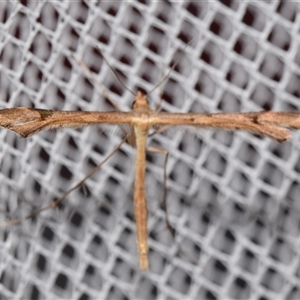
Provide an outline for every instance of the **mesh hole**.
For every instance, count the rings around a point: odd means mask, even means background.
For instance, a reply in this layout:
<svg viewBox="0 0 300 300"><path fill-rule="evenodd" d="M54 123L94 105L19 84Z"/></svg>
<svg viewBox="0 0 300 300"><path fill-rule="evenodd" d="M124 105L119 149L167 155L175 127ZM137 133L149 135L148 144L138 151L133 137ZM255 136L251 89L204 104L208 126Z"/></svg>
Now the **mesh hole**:
<svg viewBox="0 0 300 300"><path fill-rule="evenodd" d="M259 70L263 75L277 82L280 82L282 78L284 71L285 68L283 63L281 59L275 55L270 53L267 53L264 58L264 59L261 64Z"/></svg>
<svg viewBox="0 0 300 300"><path fill-rule="evenodd" d="M261 108L265 110L272 110L275 100L275 95L273 91L268 87L265 85L261 83L258 83L253 90L251 95L250 98L251 100Z"/></svg>
<svg viewBox="0 0 300 300"><path fill-rule="evenodd" d="M203 71L202 70L194 87L194 88L197 92L202 94L208 98L212 98L213 100L216 89L216 83L207 72Z"/></svg>
<svg viewBox="0 0 300 300"><path fill-rule="evenodd" d="M152 27L154 26L150 27L148 35L148 38L146 42L147 48L151 51L158 55L163 56L165 55L165 49L166 49L165 45L166 45L168 41L167 36L164 31L158 28L159 27Z"/></svg>
<svg viewBox="0 0 300 300"><path fill-rule="evenodd" d="M276 23L269 35L268 39L272 44L285 51L288 51L290 47L291 43L291 37L287 30L281 25Z"/></svg>
<svg viewBox="0 0 300 300"><path fill-rule="evenodd" d="M76 21L83 24L86 23L88 16L88 8L87 4L83 1L75 2L75 3L69 7L68 12L67 12L69 16Z"/></svg>
<svg viewBox="0 0 300 300"><path fill-rule="evenodd" d="M159 295L158 288L154 282L147 278L142 278L144 279L139 282L137 293L137 297L141 299L157 299L158 295Z"/></svg>
<svg viewBox="0 0 300 300"><path fill-rule="evenodd" d="M232 63L228 72L226 76L226 79L231 83L242 89L246 89L249 81L249 75L246 71L241 65L236 63Z"/></svg>
<svg viewBox="0 0 300 300"><path fill-rule="evenodd" d="M241 195L243 196L247 196L249 192L250 188L250 182L248 178L243 172L236 170L230 182L230 187L235 191Z"/></svg>
<svg viewBox="0 0 300 300"><path fill-rule="evenodd" d="M12 36L21 41L27 41L29 37L30 21L29 23L28 16L27 17L25 13L22 12L18 12L14 17L9 27L9 32Z"/></svg>
<svg viewBox="0 0 300 300"><path fill-rule="evenodd" d="M20 67L22 56L22 54L19 47L11 42L7 42L3 47L1 52L0 55L0 61L3 68L6 68L12 71L17 71Z"/></svg>
<svg viewBox="0 0 300 300"><path fill-rule="evenodd" d="M229 289L229 295L234 299L249 299L250 295L250 287L245 279L241 278L242 277L239 277L235 278L231 285Z"/></svg>
<svg viewBox="0 0 300 300"><path fill-rule="evenodd" d="M257 274L259 265L259 261L255 254L250 250L246 248L242 252L238 263L241 268L245 271L252 274Z"/></svg>
<svg viewBox="0 0 300 300"><path fill-rule="evenodd" d="M121 26L124 28L125 28L132 33L139 35L141 32L141 30L144 26L144 19L142 14L136 7L130 6L131 7L127 9L127 12L124 16L121 22Z"/></svg>
<svg viewBox="0 0 300 300"><path fill-rule="evenodd" d="M251 61L253 61L255 60L259 50L257 42L250 36L246 34L242 33L238 38L233 48L233 50L239 54L240 55Z"/></svg>
<svg viewBox="0 0 300 300"><path fill-rule="evenodd" d="M99 291L103 288L103 282L101 274L101 270L91 265L88 265L85 271L84 277L83 277L82 281L89 286L89 288Z"/></svg>
<svg viewBox="0 0 300 300"><path fill-rule="evenodd" d="M203 275L204 273L205 278L220 286L221 286L224 284L228 271L226 266L220 261L216 259L210 259L205 267L204 271Z"/></svg>
<svg viewBox="0 0 300 300"><path fill-rule="evenodd" d="M66 275L62 273L59 273L56 277L54 284L54 291L57 296L61 296L64 295L65 297L69 295L70 298L72 286L71 283Z"/></svg>
<svg viewBox="0 0 300 300"><path fill-rule="evenodd" d="M262 169L262 171L260 175L260 178L266 183L274 187L279 188L281 187L283 181L284 175L282 171L275 165L271 163L266 163Z"/></svg>
<svg viewBox="0 0 300 300"><path fill-rule="evenodd" d="M172 24L173 20L171 16L175 13L175 11L172 5L169 1L160 1L156 7L155 14L155 15L159 20L167 24Z"/></svg>
<svg viewBox="0 0 300 300"><path fill-rule="evenodd" d="M220 13L217 13L214 19L210 25L210 28L209 28L214 34L219 36L225 40L228 40L230 37L233 31L232 25L228 18L224 15Z"/></svg>
<svg viewBox="0 0 300 300"><path fill-rule="evenodd" d="M300 98L300 76L299 76L295 74L291 74L285 90L286 90L286 92L293 96L297 98Z"/></svg>
<svg viewBox="0 0 300 300"><path fill-rule="evenodd" d="M190 1L185 4L186 8L186 9L189 13L195 17L202 19L205 17L208 11L208 7L207 3L204 2L200 2Z"/></svg>
<svg viewBox="0 0 300 300"><path fill-rule="evenodd" d="M99 235L95 235L89 244L87 251L89 253L94 257L99 260L103 262L106 262L108 258L109 252L109 250L106 244L105 243L104 239L102 239Z"/></svg>
<svg viewBox="0 0 300 300"><path fill-rule="evenodd" d="M283 287L284 285L285 280L283 276L276 271L276 270L270 268L268 269L267 269L263 275L261 283L264 286L268 289L274 292L279 293Z"/></svg>
<svg viewBox="0 0 300 300"><path fill-rule="evenodd" d="M98 41L103 44L109 44L112 32L111 28L106 20L101 19L103 18L97 17L93 22L89 30L88 34ZM98 29L101 28L101 30Z"/></svg>
<svg viewBox="0 0 300 300"><path fill-rule="evenodd" d="M178 267L174 269L169 278L167 282L167 285L173 288L184 295L188 294L189 290L190 289L193 282L192 283L192 279L189 274L186 273L185 270L182 269Z"/></svg>
<svg viewBox="0 0 300 300"><path fill-rule="evenodd" d="M273 259L282 263L283 264L288 265L293 261L294 257L294 252L288 242L281 238L277 238L271 246L270 249L270 255Z"/></svg>
<svg viewBox="0 0 300 300"><path fill-rule="evenodd" d="M222 65L224 60L224 56L220 48L214 42L210 41L205 45L205 46L200 56L201 60L203 60L203 61L217 69L220 69Z"/></svg>
<svg viewBox="0 0 300 300"><path fill-rule="evenodd" d="M297 8L296 3L292 2L290 2L280 1L278 6L277 8L277 12L282 16L289 21L294 22L295 22L298 9L297 11Z"/></svg>
<svg viewBox="0 0 300 300"><path fill-rule="evenodd" d="M119 281L123 281L124 282L129 283L132 281L133 277L135 274L136 273L133 268L132 268L124 261L120 258L117 258L112 271L112 275L116 277Z"/></svg>
<svg viewBox="0 0 300 300"><path fill-rule="evenodd" d="M120 288L115 285L116 286L111 286L111 287L108 293L108 297L106 298L111 299L116 299L125 300L129 300L129 298L124 294Z"/></svg>
<svg viewBox="0 0 300 300"><path fill-rule="evenodd" d="M212 246L222 252L227 254L231 254L233 253L236 242L236 238L235 237L231 231L227 229L220 229L215 235L212 241Z"/></svg>
<svg viewBox="0 0 300 300"><path fill-rule="evenodd" d="M250 27L257 30L257 31L262 32L264 29L266 25L266 17L265 15L260 9L253 5L249 4L247 7L247 8L243 17L242 22L243 22Z"/></svg>

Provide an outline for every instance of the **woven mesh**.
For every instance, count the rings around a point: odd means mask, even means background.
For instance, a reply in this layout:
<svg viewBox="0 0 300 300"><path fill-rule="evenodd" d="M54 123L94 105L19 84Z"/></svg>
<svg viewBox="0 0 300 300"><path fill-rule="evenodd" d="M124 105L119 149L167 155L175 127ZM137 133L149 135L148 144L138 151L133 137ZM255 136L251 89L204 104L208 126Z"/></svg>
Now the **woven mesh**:
<svg viewBox="0 0 300 300"><path fill-rule="evenodd" d="M208 130L190 133L178 128L149 138L149 145L169 150L168 173L168 215L176 231L175 242L166 228L165 214L160 205L162 197L163 156L147 154L147 191L149 219L150 272L142 273L138 268L133 211L134 150L126 144L56 210L49 210L21 224L0 229L0 299L154 299L279 299L300 299L300 256L299 151L299 133L295 132L291 141L281 145L269 139L241 132L236 133ZM97 50L99 46L126 85L132 89L150 90L166 72L188 41L193 38L163 88L152 93L149 99L153 108L158 103L159 93L163 94L163 110L173 112L220 112L269 110L300 111L300 73L299 4L295 1L142 1L20 1L2 1L0 5L1 47L0 108L22 106L50 109L111 110L112 106L99 91L72 57L70 51L80 58L96 75L98 81L106 87L110 95L122 110L129 110L133 100L131 94L120 86ZM122 133L93 126L79 130L68 129L42 132L27 139L23 139L1 128L0 162L0 221L28 215L34 208L45 206L68 190L94 166L105 158L121 141Z"/></svg>

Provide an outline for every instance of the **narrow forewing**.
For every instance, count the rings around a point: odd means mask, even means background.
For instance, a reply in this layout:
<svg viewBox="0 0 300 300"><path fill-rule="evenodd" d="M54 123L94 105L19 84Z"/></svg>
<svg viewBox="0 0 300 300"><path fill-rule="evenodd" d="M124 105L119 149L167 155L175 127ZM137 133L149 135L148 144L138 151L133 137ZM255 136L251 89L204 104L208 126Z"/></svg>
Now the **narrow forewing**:
<svg viewBox="0 0 300 300"><path fill-rule="evenodd" d="M290 138L292 136L286 128L300 129L300 113L271 112L273 111L266 112L262 112L240 113L224 113L208 114L186 113L168 113L164 112L155 114L151 117L151 123L159 126L184 125L200 127L208 127L229 130L244 130L270 137L280 142L282 142Z"/></svg>
<svg viewBox="0 0 300 300"><path fill-rule="evenodd" d="M0 109L0 126L4 127L17 133L23 137L26 137L43 130L66 127L80 127L95 124L129 124L131 120L131 112L120 112L116 111L112 112L93 112L71 111L58 111L38 109L33 109L20 107L18 108Z"/></svg>

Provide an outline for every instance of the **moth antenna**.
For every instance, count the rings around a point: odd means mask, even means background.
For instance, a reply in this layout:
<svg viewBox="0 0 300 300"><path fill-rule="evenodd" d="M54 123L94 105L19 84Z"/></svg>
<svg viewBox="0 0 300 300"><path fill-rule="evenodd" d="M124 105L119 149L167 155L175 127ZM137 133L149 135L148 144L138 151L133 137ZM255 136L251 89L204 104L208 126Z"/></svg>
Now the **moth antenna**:
<svg viewBox="0 0 300 300"><path fill-rule="evenodd" d="M191 38L187 44L186 44L178 58L173 64L170 70L169 71L162 79L157 85L155 85L153 89L148 92L146 96L148 96L150 94L157 88L169 77L171 73L175 68L178 64L188 45L191 43L192 39Z"/></svg>
<svg viewBox="0 0 300 300"><path fill-rule="evenodd" d="M123 88L130 92L133 96L136 96L136 94L130 89L125 85L119 77L115 70L110 64L104 55L99 46L97 46L97 48L101 55L112 72L116 78L117 80Z"/></svg>

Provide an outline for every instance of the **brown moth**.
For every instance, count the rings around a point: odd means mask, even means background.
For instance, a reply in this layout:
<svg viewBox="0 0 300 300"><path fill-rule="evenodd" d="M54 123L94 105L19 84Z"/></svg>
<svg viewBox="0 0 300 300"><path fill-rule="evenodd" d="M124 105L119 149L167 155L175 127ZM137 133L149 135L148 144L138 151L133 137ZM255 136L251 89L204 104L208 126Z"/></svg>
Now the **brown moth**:
<svg viewBox="0 0 300 300"><path fill-rule="evenodd" d="M114 154L126 140L136 150L135 171L134 196L135 218L137 229L137 244L140 270L149 270L148 253L147 208L145 186L146 150L165 154L165 167L168 154L167 150L145 147L150 128L154 128L156 133L160 132L172 126L187 126L231 130L243 130L269 137L279 142L284 142L292 136L287 129L300 129L300 113L266 111L242 113L177 113L161 112L150 108L146 95L139 91L135 96L131 111L127 112L119 111L104 112L94 111L58 111L20 107L0 110L0 126L15 132L25 138L42 130L57 129L67 127L80 127L95 124L114 124L120 126L125 123L130 129L130 133L125 135L124 139L106 159L94 169L74 187L53 203L36 211L29 216L0 224L0 227L18 223L58 204L66 198L69 193L79 186L90 176L109 158ZM163 178L166 179L166 171Z"/></svg>

